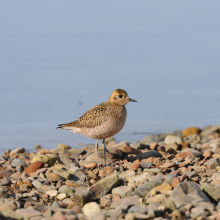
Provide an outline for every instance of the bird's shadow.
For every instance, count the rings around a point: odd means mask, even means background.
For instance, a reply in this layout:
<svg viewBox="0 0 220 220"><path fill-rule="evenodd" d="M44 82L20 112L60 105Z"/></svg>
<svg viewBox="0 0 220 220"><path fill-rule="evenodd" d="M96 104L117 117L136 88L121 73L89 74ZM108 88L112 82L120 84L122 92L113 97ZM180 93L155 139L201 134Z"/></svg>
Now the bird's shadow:
<svg viewBox="0 0 220 220"><path fill-rule="evenodd" d="M122 160L123 158L123 152L119 149L114 149L110 151L106 149L106 157L108 161L109 159L112 163L112 159L113 161ZM98 153L100 158L104 158L104 153L103 151L99 151L99 153Z"/></svg>

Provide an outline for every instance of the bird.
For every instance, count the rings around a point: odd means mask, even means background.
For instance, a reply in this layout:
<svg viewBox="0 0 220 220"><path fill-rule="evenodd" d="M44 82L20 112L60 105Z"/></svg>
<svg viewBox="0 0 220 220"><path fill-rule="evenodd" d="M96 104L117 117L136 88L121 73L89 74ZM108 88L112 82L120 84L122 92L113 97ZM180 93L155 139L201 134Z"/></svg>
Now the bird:
<svg viewBox="0 0 220 220"><path fill-rule="evenodd" d="M61 124L58 125L57 129L66 129L71 131L88 137L92 139L96 139L95 150L97 158L97 165L99 169L98 142L100 140L102 140L102 144L105 163L106 167L106 151L108 152L107 147L106 149L105 139L115 135L122 129L125 123L127 116L127 111L125 105L129 102L137 102L137 101L129 97L126 91L122 89L117 89L112 92L108 101L102 103L93 107L76 120L69 123Z"/></svg>

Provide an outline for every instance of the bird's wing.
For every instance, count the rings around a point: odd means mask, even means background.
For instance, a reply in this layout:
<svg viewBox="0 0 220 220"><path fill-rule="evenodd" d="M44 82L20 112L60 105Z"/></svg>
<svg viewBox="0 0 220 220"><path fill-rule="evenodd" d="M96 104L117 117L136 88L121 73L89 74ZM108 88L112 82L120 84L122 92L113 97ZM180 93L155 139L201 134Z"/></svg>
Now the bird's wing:
<svg viewBox="0 0 220 220"><path fill-rule="evenodd" d="M81 117L74 121L69 123L57 125L59 126L57 128L63 129L64 128L70 127L81 128L93 128L100 125L107 120L109 104L106 102L104 102L90 109L84 114Z"/></svg>

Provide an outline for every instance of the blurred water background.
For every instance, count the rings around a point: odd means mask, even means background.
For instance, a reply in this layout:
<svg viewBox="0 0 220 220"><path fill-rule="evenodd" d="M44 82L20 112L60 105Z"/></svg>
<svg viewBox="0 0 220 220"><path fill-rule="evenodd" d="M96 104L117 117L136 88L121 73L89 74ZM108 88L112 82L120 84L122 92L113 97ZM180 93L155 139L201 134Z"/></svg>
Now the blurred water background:
<svg viewBox="0 0 220 220"><path fill-rule="evenodd" d="M31 150L37 143L46 148L55 148L58 143L65 143L75 148L83 144L95 142L83 136L64 130L55 129L58 124L65 123L75 120L90 108L108 99L112 91L117 88L125 89L130 97L139 101L127 104L128 116L127 121L123 130L115 136L117 141L129 141L134 142L150 134L166 132L191 126L203 127L207 125L220 123L220 27L219 1L196 0L192 1L129 1L63 1L51 0L50 1L1 1L0 16L0 153L4 152L8 148L12 149L22 147Z"/></svg>

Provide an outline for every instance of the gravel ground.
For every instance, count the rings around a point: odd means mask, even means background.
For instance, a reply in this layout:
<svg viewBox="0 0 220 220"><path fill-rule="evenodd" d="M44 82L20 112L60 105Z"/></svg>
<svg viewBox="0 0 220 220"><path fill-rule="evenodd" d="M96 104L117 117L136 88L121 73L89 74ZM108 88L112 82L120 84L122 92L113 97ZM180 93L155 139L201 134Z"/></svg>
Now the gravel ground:
<svg viewBox="0 0 220 220"><path fill-rule="evenodd" d="M40 145L35 146L36 153L29 153L23 148L18 148L12 151L8 150L0 157L0 219L27 219L36 220L41 219L64 220L87 219L91 220L118 219L132 220L137 219L194 219L201 220L205 219L214 220L220 220L220 126L212 126L202 129L192 127L174 131L168 134L152 135L147 137L135 144L126 142L116 143L113 137L106 140L109 153L107 153L107 166L104 166L103 152L100 146L99 153L101 168L97 169L96 156L94 152L95 144L88 144L80 149L72 149L64 144L60 144L54 149L42 149Z"/></svg>

